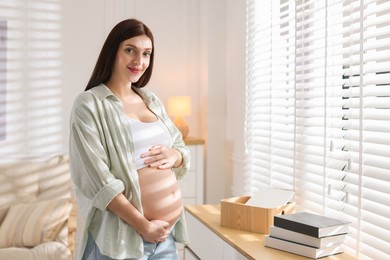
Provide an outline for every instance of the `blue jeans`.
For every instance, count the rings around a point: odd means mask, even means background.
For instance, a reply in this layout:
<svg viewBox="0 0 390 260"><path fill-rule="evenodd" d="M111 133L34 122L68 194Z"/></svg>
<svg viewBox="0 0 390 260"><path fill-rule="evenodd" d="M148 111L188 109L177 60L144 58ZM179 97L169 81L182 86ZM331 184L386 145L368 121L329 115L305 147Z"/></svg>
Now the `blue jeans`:
<svg viewBox="0 0 390 260"><path fill-rule="evenodd" d="M140 258L127 258L121 260L179 260L178 251L172 235L170 235L165 242L151 243L144 241L144 256ZM82 260L116 260L109 257L101 254L91 234L89 234L87 244L84 253Z"/></svg>

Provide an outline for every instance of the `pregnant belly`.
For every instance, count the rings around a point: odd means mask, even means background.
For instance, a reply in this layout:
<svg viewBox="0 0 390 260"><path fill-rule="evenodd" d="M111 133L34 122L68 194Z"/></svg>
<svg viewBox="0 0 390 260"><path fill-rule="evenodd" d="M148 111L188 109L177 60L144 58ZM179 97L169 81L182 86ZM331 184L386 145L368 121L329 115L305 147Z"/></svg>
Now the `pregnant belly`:
<svg viewBox="0 0 390 260"><path fill-rule="evenodd" d="M179 185L171 169L158 170L154 168L146 167L138 170L139 180L141 192L141 199L144 215L149 220L163 220L169 222L171 228L180 216L182 209L182 199Z"/></svg>

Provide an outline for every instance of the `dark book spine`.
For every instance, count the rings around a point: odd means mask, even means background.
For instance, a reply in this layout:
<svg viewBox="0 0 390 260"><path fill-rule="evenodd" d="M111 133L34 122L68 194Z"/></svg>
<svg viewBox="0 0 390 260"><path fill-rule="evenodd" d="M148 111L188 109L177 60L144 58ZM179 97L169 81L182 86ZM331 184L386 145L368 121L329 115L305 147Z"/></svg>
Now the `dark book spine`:
<svg viewBox="0 0 390 260"><path fill-rule="evenodd" d="M292 221L282 218L274 217L274 226L275 226L289 230L304 234L318 238L319 236L319 232L318 228L301 223L296 222Z"/></svg>

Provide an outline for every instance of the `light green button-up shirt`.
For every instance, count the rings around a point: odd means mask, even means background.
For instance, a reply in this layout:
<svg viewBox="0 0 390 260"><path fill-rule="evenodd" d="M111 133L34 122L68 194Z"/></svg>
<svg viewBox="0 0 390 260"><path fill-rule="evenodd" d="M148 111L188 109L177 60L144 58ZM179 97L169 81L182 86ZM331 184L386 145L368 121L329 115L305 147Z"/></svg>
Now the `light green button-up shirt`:
<svg viewBox="0 0 390 260"><path fill-rule="evenodd" d="M80 94L74 102L70 120L70 144L69 151L72 180L75 186L78 209L77 230L78 244L76 248L76 259L81 259L85 248L88 236L88 230L92 234L102 254L115 259L136 258L143 256L143 241L141 236L129 225L107 209L107 205L119 194L123 193L136 208L143 213L138 176L133 155L134 149L130 125L120 100L103 83L93 88ZM173 169L177 179L181 179L188 170L190 162L189 149L185 146L180 133L168 116L161 101L152 92L141 89L134 89L142 97L148 108L158 116L167 127L172 137L173 148L177 149L182 154L183 160L182 167ZM188 237L183 211L181 217L174 227L172 234L177 242L188 244Z"/></svg>

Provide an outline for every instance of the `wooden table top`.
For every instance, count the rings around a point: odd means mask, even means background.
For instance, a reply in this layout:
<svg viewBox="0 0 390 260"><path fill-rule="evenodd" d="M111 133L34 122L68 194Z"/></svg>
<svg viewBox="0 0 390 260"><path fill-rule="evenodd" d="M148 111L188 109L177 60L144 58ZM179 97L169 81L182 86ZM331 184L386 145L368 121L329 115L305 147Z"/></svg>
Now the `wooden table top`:
<svg viewBox="0 0 390 260"><path fill-rule="evenodd" d="M282 259L297 259L303 260L308 258L290 253L264 246L264 234L259 234L246 231L220 226L220 204L216 205L189 205L185 206L186 211L196 218L227 243L243 255L249 259L275 260ZM322 258L320 259L333 260L355 260L357 259L345 253L343 253Z"/></svg>

